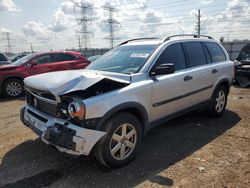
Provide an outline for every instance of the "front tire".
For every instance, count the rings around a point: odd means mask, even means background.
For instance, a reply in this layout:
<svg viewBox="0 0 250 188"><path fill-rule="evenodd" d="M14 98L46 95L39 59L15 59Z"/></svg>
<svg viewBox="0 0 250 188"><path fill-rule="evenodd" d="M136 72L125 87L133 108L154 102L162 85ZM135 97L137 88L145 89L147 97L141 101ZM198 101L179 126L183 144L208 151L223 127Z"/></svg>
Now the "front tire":
<svg viewBox="0 0 250 188"><path fill-rule="evenodd" d="M24 93L24 89L23 82L21 80L13 78L14 79L9 79L4 82L3 87L3 94L6 98L7 97L13 98L22 96Z"/></svg>
<svg viewBox="0 0 250 188"><path fill-rule="evenodd" d="M208 115L212 116L217 117L221 116L224 112L227 104L227 101L228 91L224 86L220 85L222 86L218 86L214 92L213 96L212 96L210 104L207 111L208 111Z"/></svg>
<svg viewBox="0 0 250 188"><path fill-rule="evenodd" d="M107 133L98 144L95 150L95 155L98 161L103 165L108 168L117 168L125 165L131 161L135 158L139 148L141 144L142 136L142 132L141 125L138 119L133 115L125 112L121 112L113 116L105 123L104 127L104 131Z"/></svg>

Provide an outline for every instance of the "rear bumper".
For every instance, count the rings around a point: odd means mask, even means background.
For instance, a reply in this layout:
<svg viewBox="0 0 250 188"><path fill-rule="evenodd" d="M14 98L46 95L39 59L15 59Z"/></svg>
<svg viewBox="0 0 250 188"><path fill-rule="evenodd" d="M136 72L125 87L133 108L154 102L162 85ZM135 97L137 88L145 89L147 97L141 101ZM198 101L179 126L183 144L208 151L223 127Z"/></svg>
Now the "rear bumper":
<svg viewBox="0 0 250 188"><path fill-rule="evenodd" d="M20 112L20 118L23 123L41 137L42 141L57 148L59 151L74 155L89 155L89 154L94 146L106 133L104 132L82 128L71 123L63 119L53 117L42 112L28 105L22 107Z"/></svg>

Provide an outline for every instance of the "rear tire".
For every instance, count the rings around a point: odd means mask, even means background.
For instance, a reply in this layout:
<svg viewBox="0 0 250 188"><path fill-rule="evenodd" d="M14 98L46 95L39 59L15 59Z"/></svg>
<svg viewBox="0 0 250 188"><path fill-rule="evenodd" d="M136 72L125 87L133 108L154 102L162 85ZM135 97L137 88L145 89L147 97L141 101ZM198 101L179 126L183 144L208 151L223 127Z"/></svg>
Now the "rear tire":
<svg viewBox="0 0 250 188"><path fill-rule="evenodd" d="M14 98L22 96L24 93L24 88L23 81L22 81L18 79L12 78L13 79L9 79L5 81L2 88L3 88L3 94L5 97Z"/></svg>
<svg viewBox="0 0 250 188"><path fill-rule="evenodd" d="M209 116L218 117L222 115L224 113L227 103L228 90L223 86L221 85L222 86L218 86L214 92L214 93L211 99L210 104L208 107L207 111Z"/></svg>
<svg viewBox="0 0 250 188"><path fill-rule="evenodd" d="M141 144L142 136L142 132L141 125L138 119L133 115L125 112L121 112L113 116L106 122L104 126L104 130L107 134L103 137L97 145L95 149L95 155L98 161L104 166L108 168L117 168L125 165L131 161L136 157L138 150Z"/></svg>

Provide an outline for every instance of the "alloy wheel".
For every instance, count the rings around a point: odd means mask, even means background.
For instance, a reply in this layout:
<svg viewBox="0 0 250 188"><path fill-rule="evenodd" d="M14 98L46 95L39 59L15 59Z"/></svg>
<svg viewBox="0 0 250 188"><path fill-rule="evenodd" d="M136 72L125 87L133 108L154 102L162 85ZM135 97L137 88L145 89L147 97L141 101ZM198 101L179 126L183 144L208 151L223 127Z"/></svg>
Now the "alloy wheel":
<svg viewBox="0 0 250 188"><path fill-rule="evenodd" d="M16 82L11 82L7 84L6 89L6 93L10 96L15 97L21 94L22 90L22 85L20 83Z"/></svg>
<svg viewBox="0 0 250 188"><path fill-rule="evenodd" d="M218 113L222 111L224 108L226 102L226 98L225 94L223 90L220 90L218 93L217 97L216 98L216 103L215 108Z"/></svg>
<svg viewBox="0 0 250 188"><path fill-rule="evenodd" d="M118 160L123 160L129 156L132 153L136 146L137 138L137 133L135 128L133 125L126 123L121 125L114 131L110 143L110 150L112 157Z"/></svg>

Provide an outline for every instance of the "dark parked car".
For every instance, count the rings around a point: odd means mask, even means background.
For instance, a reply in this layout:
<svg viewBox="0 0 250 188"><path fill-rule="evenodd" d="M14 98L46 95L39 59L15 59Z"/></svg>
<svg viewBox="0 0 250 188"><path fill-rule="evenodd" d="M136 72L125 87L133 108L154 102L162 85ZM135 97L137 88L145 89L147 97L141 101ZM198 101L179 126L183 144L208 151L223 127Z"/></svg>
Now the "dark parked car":
<svg viewBox="0 0 250 188"><path fill-rule="evenodd" d="M17 60L27 55L28 54L18 54L14 55L9 58L11 62L15 62Z"/></svg>
<svg viewBox="0 0 250 188"><path fill-rule="evenodd" d="M83 57L81 53L75 52L67 51L65 52L56 52L40 53L36 53L30 54L22 58L21 58L9 65L4 65L0 67L0 92L7 97L17 97L23 95L24 91L23 83L23 79L26 77L42 73L64 70L81 69L85 68L90 62L84 57Z"/></svg>
<svg viewBox="0 0 250 188"><path fill-rule="evenodd" d="M241 87L246 87L250 86L250 53L247 53L241 52L239 56L235 61L235 78L236 82L238 82Z"/></svg>
<svg viewBox="0 0 250 188"><path fill-rule="evenodd" d="M0 54L0 66L3 65L10 64L11 62L7 56L5 54L1 53Z"/></svg>

